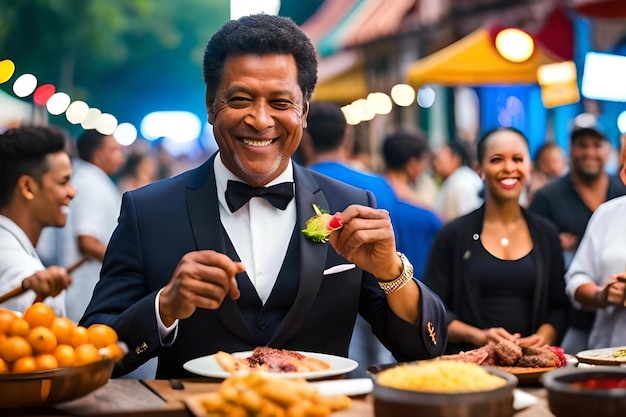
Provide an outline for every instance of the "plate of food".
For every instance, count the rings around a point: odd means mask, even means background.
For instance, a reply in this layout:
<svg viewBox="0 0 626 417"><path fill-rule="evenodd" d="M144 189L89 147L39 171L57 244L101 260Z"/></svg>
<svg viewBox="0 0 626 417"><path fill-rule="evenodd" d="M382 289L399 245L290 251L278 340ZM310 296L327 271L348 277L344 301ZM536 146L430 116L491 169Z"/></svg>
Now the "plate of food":
<svg viewBox="0 0 626 417"><path fill-rule="evenodd" d="M576 356L579 362L594 365L609 365L618 366L622 365L626 366L626 346L622 346L620 347L614 347L588 350L582 351L576 354Z"/></svg>
<svg viewBox="0 0 626 417"><path fill-rule="evenodd" d="M333 355L312 352L294 351L264 347L259 347L252 351L229 353L220 351L215 354L201 357L186 362L183 366L186 370L198 375L216 378L227 378L233 374L249 371L258 371L271 374L276 377L291 379L295 378L316 379L326 378L345 374L357 368L359 363L351 359Z"/></svg>
<svg viewBox="0 0 626 417"><path fill-rule="evenodd" d="M531 367L509 366L493 366L493 365L489 367L510 373L516 376L520 384L533 384L538 383L541 375L547 372L557 369L559 367Z"/></svg>
<svg viewBox="0 0 626 417"><path fill-rule="evenodd" d="M564 352L562 348L555 346L546 346L538 347L522 346L510 341L503 341L498 343L490 343L477 349L461 352L457 354L444 355L439 358L443 360L454 360L479 364L512 374L516 376L520 384L537 384L541 375L550 371L569 364L571 359L575 362L574 358Z"/></svg>

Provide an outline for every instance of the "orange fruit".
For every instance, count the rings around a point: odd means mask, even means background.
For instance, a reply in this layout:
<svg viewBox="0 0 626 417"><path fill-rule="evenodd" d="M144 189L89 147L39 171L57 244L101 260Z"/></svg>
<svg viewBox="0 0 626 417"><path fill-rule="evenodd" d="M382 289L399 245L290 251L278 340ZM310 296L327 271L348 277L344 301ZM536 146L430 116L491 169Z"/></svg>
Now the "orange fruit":
<svg viewBox="0 0 626 417"><path fill-rule="evenodd" d="M49 329L45 327L39 326L32 329L28 334L26 339L29 342L36 353L47 353L52 351L57 345L57 339L53 332Z"/></svg>
<svg viewBox="0 0 626 417"><path fill-rule="evenodd" d="M37 367L34 356L26 356L18 359L13 363L12 370L13 373L29 373L37 371Z"/></svg>
<svg viewBox="0 0 626 417"><path fill-rule="evenodd" d="M21 318L15 318L11 324L8 330L7 335L12 336L19 336L26 337L30 330L30 325L25 319Z"/></svg>
<svg viewBox="0 0 626 417"><path fill-rule="evenodd" d="M57 339L58 344L70 344L76 327L76 324L66 317L56 317L51 324L50 329L53 332Z"/></svg>
<svg viewBox="0 0 626 417"><path fill-rule="evenodd" d="M76 326L74 330L74 333L69 344L73 347L75 348L83 344L85 344L89 342L89 338L86 327L80 326Z"/></svg>
<svg viewBox="0 0 626 417"><path fill-rule="evenodd" d="M2 359L0 359L0 374L7 373L11 372L10 371L9 367L7 363L7 362Z"/></svg>
<svg viewBox="0 0 626 417"><path fill-rule="evenodd" d="M74 365L78 366L90 363L95 362L101 359L100 355L97 348L93 344L87 343L79 346L74 349Z"/></svg>
<svg viewBox="0 0 626 417"><path fill-rule="evenodd" d="M102 348L107 346L113 344L117 343L118 337L116 331L111 327L107 325L103 324L92 324L87 330L89 339L89 343L93 344L97 348Z"/></svg>
<svg viewBox="0 0 626 417"><path fill-rule="evenodd" d="M32 347L25 338L18 336L11 336L2 342L0 346L0 357L8 362L12 362L20 358L32 355Z"/></svg>
<svg viewBox="0 0 626 417"><path fill-rule="evenodd" d="M13 312L9 310L5 309L0 309L0 334L4 334L7 333L7 332L10 327L13 320L17 318L17 315Z"/></svg>
<svg viewBox="0 0 626 417"><path fill-rule="evenodd" d="M43 326L49 328L53 321L55 317L55 313L51 307L41 302L36 302L27 308L24 312L22 317L29 323L31 327Z"/></svg>
<svg viewBox="0 0 626 417"><path fill-rule="evenodd" d="M53 350L52 354L56 359L59 367L68 367L74 365L74 349L72 346L64 344L60 344Z"/></svg>
<svg viewBox="0 0 626 417"><path fill-rule="evenodd" d="M41 354L36 356L35 359L36 370L39 371L54 369L58 367L58 363L56 357L51 354L45 353L47 354Z"/></svg>
<svg viewBox="0 0 626 417"><path fill-rule="evenodd" d="M115 344L111 344L103 348L99 349L99 352L102 357L109 358L116 362L120 361L124 356L126 352L122 348L121 346L116 343Z"/></svg>

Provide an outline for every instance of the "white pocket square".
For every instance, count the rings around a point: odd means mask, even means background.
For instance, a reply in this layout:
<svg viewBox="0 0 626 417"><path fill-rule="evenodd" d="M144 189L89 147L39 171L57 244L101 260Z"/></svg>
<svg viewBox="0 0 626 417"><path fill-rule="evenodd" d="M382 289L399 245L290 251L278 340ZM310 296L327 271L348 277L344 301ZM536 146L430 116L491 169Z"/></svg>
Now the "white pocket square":
<svg viewBox="0 0 626 417"><path fill-rule="evenodd" d="M334 266L325 270L324 269L323 275L329 275L338 273L352 269L353 269L357 266L354 264L340 264L335 266Z"/></svg>

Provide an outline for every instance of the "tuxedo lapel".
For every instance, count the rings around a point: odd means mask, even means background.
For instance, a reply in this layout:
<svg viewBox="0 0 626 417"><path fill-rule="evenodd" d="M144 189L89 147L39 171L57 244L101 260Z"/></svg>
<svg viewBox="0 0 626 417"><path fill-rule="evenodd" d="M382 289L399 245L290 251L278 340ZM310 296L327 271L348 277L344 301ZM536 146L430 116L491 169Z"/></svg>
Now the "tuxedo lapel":
<svg viewBox="0 0 626 417"><path fill-rule="evenodd" d="M217 191L213 166L215 155L197 169L187 186L186 195L189 216L197 250L213 250L220 253L225 253L225 232L220 221ZM244 321L235 301L226 296L220 308L213 311L223 324L241 339L252 343L253 338Z"/></svg>
<svg viewBox="0 0 626 417"><path fill-rule="evenodd" d="M303 234L299 232L300 257L301 261L298 292L293 306L287 314L279 330L269 344L273 346L283 346L297 331L304 318L310 309L315 299L323 278L323 271L326 263L327 251L326 244L317 243L305 238ZM294 163L294 175L296 186L297 230L305 229L305 223L314 213L312 205L315 204L323 209L328 208L328 202L316 182L310 174Z"/></svg>

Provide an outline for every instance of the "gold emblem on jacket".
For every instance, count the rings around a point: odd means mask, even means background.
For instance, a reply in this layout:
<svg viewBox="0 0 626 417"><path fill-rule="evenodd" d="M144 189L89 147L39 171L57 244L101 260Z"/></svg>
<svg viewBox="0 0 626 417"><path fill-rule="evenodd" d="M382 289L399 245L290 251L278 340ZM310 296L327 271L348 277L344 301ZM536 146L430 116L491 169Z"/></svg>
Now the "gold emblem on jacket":
<svg viewBox="0 0 626 417"><path fill-rule="evenodd" d="M434 346L438 345L437 344L435 327L430 321L427 323L427 329L428 335L431 341L431 344Z"/></svg>

